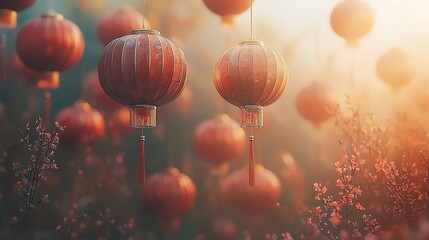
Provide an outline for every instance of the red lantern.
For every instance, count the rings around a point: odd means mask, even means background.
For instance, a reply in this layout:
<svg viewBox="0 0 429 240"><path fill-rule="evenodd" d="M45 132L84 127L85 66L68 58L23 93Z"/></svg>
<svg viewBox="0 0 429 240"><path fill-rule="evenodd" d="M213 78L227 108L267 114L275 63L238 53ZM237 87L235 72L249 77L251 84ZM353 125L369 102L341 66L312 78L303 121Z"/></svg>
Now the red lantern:
<svg viewBox="0 0 429 240"><path fill-rule="evenodd" d="M193 148L201 159L207 161L214 166L214 171L218 173L224 173L228 168L228 163L236 160L243 154L245 147L245 133L238 123L231 119L228 115L224 114L215 117L215 118L207 120L198 125L194 132L193 139Z"/></svg>
<svg viewBox="0 0 429 240"><path fill-rule="evenodd" d="M31 6L35 3L35 0L3 0L1 1L0 2L0 28L14 28L16 27L17 19L17 12L23 11Z"/></svg>
<svg viewBox="0 0 429 240"><path fill-rule="evenodd" d="M186 82L187 72L187 65L184 53L176 43L171 40L160 35L159 31L151 30L135 30L130 34L114 40L106 46L100 59L99 64L99 78L101 85L107 94L120 103L130 107L131 127L136 128L152 128L156 127L156 107L169 103L178 97L182 91ZM145 138L143 133L140 140L141 149L140 160L140 182L143 183L145 178L144 163L144 144Z"/></svg>
<svg viewBox="0 0 429 240"><path fill-rule="evenodd" d="M170 168L163 172L156 173L149 177L142 190L142 203L145 210L158 219L163 227L169 230L176 230L179 225L179 218L184 214L188 213L193 207L196 194L196 187L192 180L187 176L179 172L179 170L175 168Z"/></svg>
<svg viewBox="0 0 429 240"><path fill-rule="evenodd" d="M128 34L133 30L138 29L146 28L150 28L149 23L145 19L145 27L143 24L143 15L135 10L131 7L127 5L123 5L123 6L113 11L107 13L100 21L98 25L98 34L99 38L104 45L108 44L113 40Z"/></svg>
<svg viewBox="0 0 429 240"><path fill-rule="evenodd" d="M35 71L42 72L48 76L38 83L40 88L46 89L44 97L45 119L44 118L45 128L49 128L50 108L51 97L48 89L57 88L59 84L59 72L67 69L78 63L83 54L85 44L83 36L78 26L64 18L62 15L55 12L49 12L25 23L18 31L16 41L16 50L23 63Z"/></svg>
<svg viewBox="0 0 429 240"><path fill-rule="evenodd" d="M73 106L65 108L57 114L56 118L56 122L60 123L61 125L66 127L66 129L61 135L61 141L60 143L68 147L73 148L78 146L83 145L91 144L103 138L105 131L105 123L103 118L101 114L97 111L91 107L89 103L81 101L77 101Z"/></svg>
<svg viewBox="0 0 429 240"><path fill-rule="evenodd" d="M330 20L331 26L334 32L341 37L345 39L349 46L356 46L359 39L368 33L372 28L374 24L374 15L370 7L361 0L343 0L342 2L335 6L331 13Z"/></svg>
<svg viewBox="0 0 429 240"><path fill-rule="evenodd" d="M96 70L88 74L85 78L83 82L82 89L82 94L83 98L91 103L91 105L101 107L106 110L116 110L122 108L123 106L113 99L107 95L101 86L98 76L98 71Z"/></svg>
<svg viewBox="0 0 429 240"><path fill-rule="evenodd" d="M216 63L214 81L217 90L222 97L230 103L240 108L240 125L245 128L259 128L263 127L263 107L270 105L280 98L286 87L288 79L288 69L285 61L280 54L264 46L262 41L249 40L241 43L237 46L231 48L224 52L219 58ZM249 146L249 184L253 185L254 180L253 173L253 151L254 137L251 133L249 137L250 148Z"/></svg>
<svg viewBox="0 0 429 240"><path fill-rule="evenodd" d="M218 240L236 240L237 238L237 228L235 224L235 223L228 219L222 218L218 218L213 224L212 228L213 236Z"/></svg>
<svg viewBox="0 0 429 240"><path fill-rule="evenodd" d="M296 101L296 107L301 116L312 123L316 129L320 129L321 125L335 115L336 111L338 108L338 102L333 91L328 87L318 81L315 81L300 91L297 96Z"/></svg>
<svg viewBox="0 0 429 240"><path fill-rule="evenodd" d="M227 26L231 26L234 25L234 15L237 15L247 10L251 5L253 1L254 0L203 0L208 9L210 10L214 13L221 16L222 18L222 23Z"/></svg>
<svg viewBox="0 0 429 240"><path fill-rule="evenodd" d="M12 67L14 74L23 77L25 82L30 85L36 85L40 88L42 89L47 88L57 88L59 85L59 73L57 72L45 72L41 73L34 70L25 65L17 54L14 54L12 61Z"/></svg>
<svg viewBox="0 0 429 240"><path fill-rule="evenodd" d="M255 174L258 180L251 188L247 183L248 179L246 169L243 168L236 171L228 177L227 182L226 198L231 205L240 211L247 214L261 214L272 208L275 208L280 198L281 190L281 185L276 175L270 171L266 169L261 165L255 165Z"/></svg>
<svg viewBox="0 0 429 240"><path fill-rule="evenodd" d="M376 71L380 79L389 85L393 90L397 90L404 85L408 83L414 78L416 71L416 67L415 63L409 54L404 51L400 49L395 47L381 55L377 62Z"/></svg>
<svg viewBox="0 0 429 240"><path fill-rule="evenodd" d="M16 44L17 52L21 59L26 65L35 70L40 72L49 71L63 71L77 64L82 57L85 45L83 36L78 26L63 17L62 15L55 12L49 12L35 19L29 21L21 27L17 34Z"/></svg>

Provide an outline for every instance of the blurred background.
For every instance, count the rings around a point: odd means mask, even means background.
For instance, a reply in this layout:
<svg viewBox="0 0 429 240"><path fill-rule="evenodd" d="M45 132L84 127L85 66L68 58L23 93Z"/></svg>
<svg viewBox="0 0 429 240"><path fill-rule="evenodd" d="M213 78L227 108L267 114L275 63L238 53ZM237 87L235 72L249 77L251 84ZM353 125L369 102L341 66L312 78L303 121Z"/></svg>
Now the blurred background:
<svg viewBox="0 0 429 240"><path fill-rule="evenodd" d="M77 65L61 73L60 86L52 91L51 123L63 109L75 105L77 100L87 101L102 115L105 122L105 133L95 142L82 146L77 143L72 147L60 145L55 155L59 168L47 181L42 191L50 195L50 204L34 209L31 227L34 239L54 239L58 237L58 225L63 226L63 219L71 213L77 215L80 209L91 212L116 230L102 229L97 224L69 225L70 229L60 239L75 239L73 233L80 239L122 239L126 234L117 229L128 229L135 239L223 239L214 235L212 228L216 222L223 231L237 231L237 237L224 239L243 239L253 234L254 239L264 239L266 233L280 233L292 230L299 206L313 203L313 182L331 181L335 163L344 155L338 143L342 133L335 123L334 117L329 116L319 124L314 124L300 113L298 99L303 90L317 81L329 89L329 93L309 92L309 97L324 94L333 95L342 110L347 108L346 95L352 105L381 119L391 117L403 112L424 118L427 113L429 90L425 87L429 82L428 14L429 2L422 0L393 0L363 1L374 13L374 23L371 30L359 39L358 45L351 47L331 27L330 16L335 6L341 2L337 0L283 0L253 1L253 38L264 41L265 45L281 54L289 66L289 79L285 93L277 102L265 108L264 127L255 131L255 161L276 175L282 189L275 211L271 208L265 222L257 217L243 216L222 197L222 182L231 173L247 164L247 143L245 137L241 141L244 147L227 168L218 169L202 159L192 143L196 130L204 121L213 120L217 115L226 114L233 120L238 121L239 110L220 97L213 84L214 66L218 57L227 49L250 37L251 25L250 8L235 16L235 23L229 27L223 24L220 16L209 10L202 0L146 0L144 15L151 27L179 44L185 52L188 64L188 76L185 90L177 100L158 109L157 128L146 130L146 172L149 176L174 166L192 179L196 187L195 206L181 218L180 226L172 228L165 227L144 209L141 198L141 188L138 182L139 130L128 129L128 109L122 115L122 125L118 126L118 113L92 101L92 86L85 87L85 82L96 69L104 46L99 39L97 29L100 20L108 13L126 4L142 13L142 1L84 0L51 1L53 9L80 27L85 39L85 52ZM20 135L18 129L23 129L28 121L33 123L38 115L43 116L43 91L15 72L11 64L15 51L15 39L20 25L49 11L49 0L38 0L32 7L19 13L17 29L0 29L3 44L1 73L5 80L0 86L0 144L6 148L5 172L0 176L1 197L0 204L0 239L13 239L19 235L20 225L13 220L18 213L18 202L11 162L26 156L19 142ZM392 87L377 74L376 66L381 57L393 48L400 49L406 55L413 73L409 82ZM400 68L393 59L390 68Z"/></svg>

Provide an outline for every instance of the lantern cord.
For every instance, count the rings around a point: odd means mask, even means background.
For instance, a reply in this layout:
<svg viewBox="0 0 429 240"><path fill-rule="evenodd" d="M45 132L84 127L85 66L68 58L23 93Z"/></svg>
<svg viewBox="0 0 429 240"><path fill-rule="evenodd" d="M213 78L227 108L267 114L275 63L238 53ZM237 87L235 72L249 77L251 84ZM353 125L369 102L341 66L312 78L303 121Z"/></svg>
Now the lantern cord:
<svg viewBox="0 0 429 240"><path fill-rule="evenodd" d="M51 103L51 95L49 91L47 89L44 93L44 103L43 101L44 107L44 125L45 131L49 131L50 125L50 121Z"/></svg>
<svg viewBox="0 0 429 240"><path fill-rule="evenodd" d="M1 32L0 41L0 84L5 82L6 78L6 40L6 36L5 32Z"/></svg>
<svg viewBox="0 0 429 240"><path fill-rule="evenodd" d="M249 159L248 163L249 169L249 185L252 186L254 185L255 178L254 173L254 136L251 134L249 137Z"/></svg>
<svg viewBox="0 0 429 240"><path fill-rule="evenodd" d="M251 9L250 13L251 11L250 16L251 14L250 24L251 40L253 40L253 3L254 1L252 0L251 6L250 9L251 7L250 11Z"/></svg>
<svg viewBox="0 0 429 240"><path fill-rule="evenodd" d="M145 23L145 0L142 0L142 10L143 24L143 29L145 29L146 28Z"/></svg>
<svg viewBox="0 0 429 240"><path fill-rule="evenodd" d="M143 127L142 129L142 133L140 137L140 156L139 173L139 181L141 185L143 185L145 181L146 176L145 173L145 137L143 134Z"/></svg>

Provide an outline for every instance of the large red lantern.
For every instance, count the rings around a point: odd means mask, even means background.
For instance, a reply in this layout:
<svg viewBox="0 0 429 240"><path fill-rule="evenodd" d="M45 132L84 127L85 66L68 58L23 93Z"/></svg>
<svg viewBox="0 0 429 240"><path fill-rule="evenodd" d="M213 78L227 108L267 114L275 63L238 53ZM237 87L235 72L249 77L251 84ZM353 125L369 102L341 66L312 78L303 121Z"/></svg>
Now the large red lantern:
<svg viewBox="0 0 429 240"><path fill-rule="evenodd" d="M281 190L281 185L279 180L275 174L265 168L261 165L255 165L255 174L258 180L253 187L249 186L247 182L248 180L246 169L242 168L234 172L226 179L227 183L226 198L229 203L238 210L244 213L252 215L253 214L260 214L265 212L272 208L275 208L280 198Z"/></svg>
<svg viewBox="0 0 429 240"><path fill-rule="evenodd" d="M302 117L311 122L316 129L320 129L321 125L335 115L336 111L338 108L338 101L334 92L327 86L318 81L315 81L300 91L297 96L295 104L298 111Z"/></svg>
<svg viewBox="0 0 429 240"><path fill-rule="evenodd" d="M82 33L77 25L70 21L64 18L61 14L51 11L25 23L18 31L16 39L16 50L23 63L33 70L44 73L48 77L44 77L44 81L39 83L39 87L46 89L44 98L45 112L45 127L48 128L50 111L50 96L49 89L57 88L59 84L59 72L70 68L79 62L83 54L85 43Z"/></svg>
<svg viewBox="0 0 429 240"><path fill-rule="evenodd" d="M367 4L360 0L344 0L335 6L331 13L330 19L330 23L333 30L336 34L343 38L347 42L349 46L356 46L359 39L367 34L372 28L374 24L374 15L372 10Z"/></svg>
<svg viewBox="0 0 429 240"><path fill-rule="evenodd" d="M84 99L91 103L91 105L103 108L105 110L113 111L121 108L125 106L120 104L116 101L107 95L101 86L98 76L98 71L94 70L87 75L84 80L82 86L82 95Z"/></svg>
<svg viewBox="0 0 429 240"><path fill-rule="evenodd" d="M416 71L416 64L408 53L398 48L394 47L380 56L377 62L376 67L376 72L380 79L390 86L392 90L397 90L406 84L410 82L414 78Z"/></svg>
<svg viewBox="0 0 429 240"><path fill-rule="evenodd" d="M36 0L3 0L1 1L0 2L0 28L15 28L17 23L17 12L23 11L24 10L28 8L34 4Z"/></svg>
<svg viewBox="0 0 429 240"><path fill-rule="evenodd" d="M61 134L61 144L71 148L74 148L79 146L83 146L94 143L98 141L104 137L105 129L105 122L101 114L97 111L91 107L89 103L81 101L77 101L74 105L66 108L59 112L56 117L56 122L60 123L61 125L66 127L66 131Z"/></svg>
<svg viewBox="0 0 429 240"><path fill-rule="evenodd" d="M214 166L214 172L218 172L221 173L227 169L228 163L236 160L243 154L245 147L245 133L238 123L225 114L205 121L198 125L194 132L193 139L193 148L201 159L208 162Z"/></svg>
<svg viewBox="0 0 429 240"><path fill-rule="evenodd" d="M143 15L135 10L130 6L124 5L119 8L113 11L109 12L103 16L98 25L98 35L101 42L105 45L109 44L113 40L128 34L135 29L150 28L149 24L145 19L145 23L143 26Z"/></svg>
<svg viewBox="0 0 429 240"><path fill-rule="evenodd" d="M221 16L222 18L222 23L228 26L234 25L234 16L239 14L247 10L251 5L253 0L203 0L208 9L212 11L214 13Z"/></svg>
<svg viewBox="0 0 429 240"><path fill-rule="evenodd" d="M179 218L183 215L187 213L193 208L196 194L196 187L192 180L184 174L180 173L178 169L174 168L170 168L165 171L156 173L149 177L142 189L142 203L145 210L158 219L163 227L169 230L176 230L179 225Z"/></svg>
<svg viewBox="0 0 429 240"><path fill-rule="evenodd" d="M160 35L159 31L151 30L134 30L130 34L114 40L106 46L99 61L99 78L101 85L107 94L120 103L130 107L131 127L136 128L152 128L156 127L156 107L166 104L176 99L182 91L186 82L187 72L187 65L184 53L176 43L169 39ZM144 144L145 138L143 133L140 140L141 151L140 158L140 182L143 183L145 178L144 163Z"/></svg>
<svg viewBox="0 0 429 240"><path fill-rule="evenodd" d="M240 108L240 125L245 128L259 128L263 127L263 108L273 103L281 97L286 87L288 79L288 68L286 62L280 54L264 45L262 41L249 40L240 43L240 44L225 51L218 59L215 66L215 70L214 81L216 89L223 98L230 103ZM253 152L254 136L250 133L249 140L249 184L253 185L254 180L253 167Z"/></svg>

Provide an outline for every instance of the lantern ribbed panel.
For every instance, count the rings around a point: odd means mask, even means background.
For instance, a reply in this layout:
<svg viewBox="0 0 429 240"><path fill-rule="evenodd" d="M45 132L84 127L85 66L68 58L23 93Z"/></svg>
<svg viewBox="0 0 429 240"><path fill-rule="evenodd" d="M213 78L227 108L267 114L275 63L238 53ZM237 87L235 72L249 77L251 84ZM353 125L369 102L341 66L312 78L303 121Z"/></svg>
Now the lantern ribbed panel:
<svg viewBox="0 0 429 240"><path fill-rule="evenodd" d="M1 0L0 3L0 9L8 9L13 10L18 12L26 9L33 5L35 2L35 0Z"/></svg>
<svg viewBox="0 0 429 240"><path fill-rule="evenodd" d="M66 19L60 14L50 12L27 22L21 27L17 35L16 42L16 47L18 55L25 64L36 71L63 71L73 66L79 62L83 54L85 43L82 33L76 24Z"/></svg>
<svg viewBox="0 0 429 240"><path fill-rule="evenodd" d="M280 54L264 46L262 42L258 41L246 41L237 46L230 48L221 55L215 65L215 73L214 82L217 90L222 97L230 103L236 106L252 105L267 106L279 99L283 93L286 87L288 79L288 70L286 62Z"/></svg>
<svg viewBox="0 0 429 240"><path fill-rule="evenodd" d="M130 106L141 105L150 105L159 106L171 102L179 96L183 89L186 82L187 70L187 65L184 53L175 42L160 35L159 32L151 30L138 30L130 34L114 40L106 46L99 62L99 78L101 85L107 94L114 99L122 104Z"/></svg>

